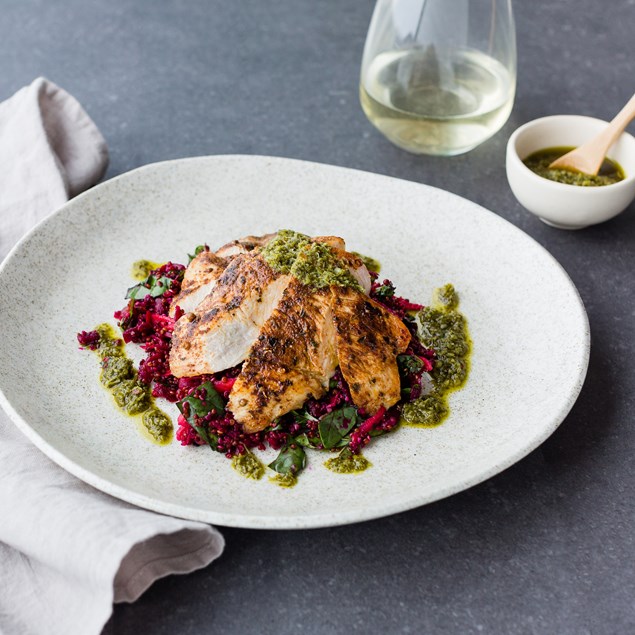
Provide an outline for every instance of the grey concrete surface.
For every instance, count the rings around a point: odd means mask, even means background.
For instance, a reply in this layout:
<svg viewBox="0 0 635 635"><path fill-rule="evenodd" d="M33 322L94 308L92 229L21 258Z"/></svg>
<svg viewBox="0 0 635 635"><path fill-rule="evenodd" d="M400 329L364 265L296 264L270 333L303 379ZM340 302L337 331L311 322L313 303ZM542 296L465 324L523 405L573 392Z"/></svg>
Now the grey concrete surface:
<svg viewBox="0 0 635 635"><path fill-rule="evenodd" d="M575 0L516 2L519 70L516 102L509 122L496 136L468 154L452 158L414 157L392 146L366 120L358 104L357 87L362 49L373 6L372 0L309 1L129 0L3 0L0 4L0 100L41 74L60 84L80 100L105 135L112 153L108 178L149 162L203 154L248 153L293 157L368 170L442 187L485 206L532 235L562 263L579 289L589 313L593 342L589 374L580 398L560 428L541 447L507 471L470 490L414 511L363 524L313 531L275 532L223 529L228 545L223 557L202 572L160 580L133 605L117 605L105 635L229 633L386 633L617 634L635 632L635 475L633 457L635 450L635 284L635 208L602 225L574 233L549 228L521 208L510 192L504 173L505 142L515 127L537 116L576 112L610 119L635 89L635 1Z"/></svg>

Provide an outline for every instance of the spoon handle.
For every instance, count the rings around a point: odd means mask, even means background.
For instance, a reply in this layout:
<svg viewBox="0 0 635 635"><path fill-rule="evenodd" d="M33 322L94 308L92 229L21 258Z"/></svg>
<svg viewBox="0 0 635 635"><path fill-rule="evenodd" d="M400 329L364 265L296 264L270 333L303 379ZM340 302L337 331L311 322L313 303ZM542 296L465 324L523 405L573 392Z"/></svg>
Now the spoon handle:
<svg viewBox="0 0 635 635"><path fill-rule="evenodd" d="M597 135L585 143L552 162L549 167L575 171L591 175L597 175L600 168L609 149L622 133L627 126L635 117L635 93L626 104L601 133Z"/></svg>
<svg viewBox="0 0 635 635"><path fill-rule="evenodd" d="M610 147L622 133L628 125L635 117L635 93L631 98L609 124L604 131L589 143L589 150L591 149L591 145L596 148L598 153L601 151L604 157ZM588 147L585 143L582 147Z"/></svg>

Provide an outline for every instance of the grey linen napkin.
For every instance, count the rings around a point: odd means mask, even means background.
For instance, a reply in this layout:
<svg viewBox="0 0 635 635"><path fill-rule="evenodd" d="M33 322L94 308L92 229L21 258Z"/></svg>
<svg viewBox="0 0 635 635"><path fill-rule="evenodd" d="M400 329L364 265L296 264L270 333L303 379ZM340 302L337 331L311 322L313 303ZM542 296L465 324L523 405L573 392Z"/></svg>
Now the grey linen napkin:
<svg viewBox="0 0 635 635"><path fill-rule="evenodd" d="M142 510L97 491L65 472L36 449L0 410L0 634L5 635L63 635L99 633L111 615L113 602L133 602L157 579L173 573L187 573L211 563L224 549L223 535L209 525L172 518ZM61 88L41 77L0 105L0 260L25 232L69 198L100 181L109 160L105 140L78 102Z"/></svg>

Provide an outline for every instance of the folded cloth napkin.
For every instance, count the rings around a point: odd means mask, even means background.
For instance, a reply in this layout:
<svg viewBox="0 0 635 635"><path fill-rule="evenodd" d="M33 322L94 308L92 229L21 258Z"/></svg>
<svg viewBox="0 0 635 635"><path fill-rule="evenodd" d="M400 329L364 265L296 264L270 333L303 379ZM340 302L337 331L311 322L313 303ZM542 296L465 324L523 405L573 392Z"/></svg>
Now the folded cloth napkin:
<svg viewBox="0 0 635 635"><path fill-rule="evenodd" d="M220 555L225 545L220 533L208 525L167 517L142 510L97 491L64 471L35 449L0 410L0 632L4 635L63 635L99 633L111 614L113 602L133 602L157 579L173 573L186 573L205 566ZM104 174L108 160L106 144L98 129L73 96L41 77L0 105L0 261L26 231L72 196L95 184Z"/></svg>

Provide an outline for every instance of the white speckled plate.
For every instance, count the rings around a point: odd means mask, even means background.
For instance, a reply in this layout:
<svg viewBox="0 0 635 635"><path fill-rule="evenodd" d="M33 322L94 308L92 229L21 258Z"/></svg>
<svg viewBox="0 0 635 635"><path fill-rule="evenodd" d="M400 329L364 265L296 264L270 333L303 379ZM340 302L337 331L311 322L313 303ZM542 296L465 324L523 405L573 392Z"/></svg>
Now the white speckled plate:
<svg viewBox="0 0 635 635"><path fill-rule="evenodd" d="M476 204L435 188L357 171L285 159L251 156L219 156L174 161L146 166L105 183L74 199L39 225L13 251L0 270L0 402L31 441L65 469L99 489L137 505L171 515L233 526L264 528L305 528L351 523L410 509L463 490L509 467L545 440L567 415L582 387L590 352L587 315L574 285L558 263L540 246L520 230ZM471 374L467 387L451 396L451 417L437 429L403 428L375 442L364 452L374 466L360 475L335 475L322 466L323 455L310 454L308 468L294 489L279 488L268 481L251 482L237 475L224 457L205 448L153 445L142 437L131 420L117 412L109 394L98 385L98 357L77 347L76 333L106 320L124 303L123 294L130 284L130 264L137 259L185 261L194 246L206 240L213 248L242 235L269 232L287 227L311 234L336 234L345 237L349 248L377 257L401 294L426 303L433 288L451 280L458 289L474 342Z"/></svg>

